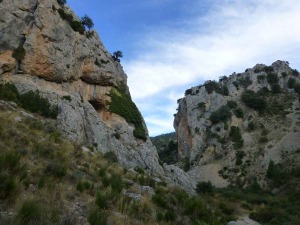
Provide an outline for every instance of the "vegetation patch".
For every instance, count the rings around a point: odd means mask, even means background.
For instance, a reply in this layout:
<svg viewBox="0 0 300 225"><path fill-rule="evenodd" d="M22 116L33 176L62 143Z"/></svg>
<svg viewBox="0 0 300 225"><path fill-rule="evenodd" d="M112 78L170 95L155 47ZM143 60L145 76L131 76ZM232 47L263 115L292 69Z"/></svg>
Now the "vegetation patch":
<svg viewBox="0 0 300 225"><path fill-rule="evenodd" d="M221 106L217 111L212 112L209 118L212 123L215 124L221 122L221 121L224 122L228 121L231 117L232 113L231 115L230 109L227 105L223 105L225 106Z"/></svg>
<svg viewBox="0 0 300 225"><path fill-rule="evenodd" d="M63 20L67 21L71 27L75 32L78 32L83 35L85 31L85 26L81 23L83 22L74 20L73 16L72 15L65 12L64 9L60 8L59 10L58 8L58 12L60 16Z"/></svg>
<svg viewBox="0 0 300 225"><path fill-rule="evenodd" d="M209 94L210 94L214 91L219 94L224 95L229 95L229 91L227 87L227 86L224 85L224 86L221 85L215 81L211 81L204 84L205 88L208 93Z"/></svg>
<svg viewBox="0 0 300 225"><path fill-rule="evenodd" d="M127 92L127 89L124 84L117 89L112 89L110 92L111 102L108 103L109 108L110 112L115 113L123 117L128 123L133 124L135 128L133 132L133 133L135 137L145 141L147 140L146 131L144 127L143 122L142 116L135 104L132 100L130 96Z"/></svg>
<svg viewBox="0 0 300 225"><path fill-rule="evenodd" d="M18 48L14 49L13 54L12 52L12 57L16 59L18 61L20 61L24 59L26 54L26 52L23 46L24 45L19 45Z"/></svg>
<svg viewBox="0 0 300 225"><path fill-rule="evenodd" d="M46 98L41 97L39 91L34 91L36 92L30 91L29 92L22 94L20 94L19 101L20 101L20 105L25 109L33 113L38 113L42 115L43 116L51 118L56 118L58 114L58 108L54 106L52 106Z"/></svg>
<svg viewBox="0 0 300 225"><path fill-rule="evenodd" d="M39 92L38 91L32 92L34 91L30 91L28 92L23 94L19 94L17 89L14 84L6 83L2 84L0 84L0 99L2 100L9 101L13 101L18 104L23 108L33 113L37 113L45 117L52 118L56 118L58 114L58 108L54 106L51 106L50 102L46 99L40 96Z"/></svg>
<svg viewBox="0 0 300 225"><path fill-rule="evenodd" d="M234 147L237 149L239 149L243 147L243 139L241 135L239 127L233 126L231 126L230 135L232 142L234 142Z"/></svg>
<svg viewBox="0 0 300 225"><path fill-rule="evenodd" d="M251 90L248 90L242 93L241 100L249 107L255 109L253 110L262 111L267 107L267 103L266 100L262 97L258 95L258 94Z"/></svg>

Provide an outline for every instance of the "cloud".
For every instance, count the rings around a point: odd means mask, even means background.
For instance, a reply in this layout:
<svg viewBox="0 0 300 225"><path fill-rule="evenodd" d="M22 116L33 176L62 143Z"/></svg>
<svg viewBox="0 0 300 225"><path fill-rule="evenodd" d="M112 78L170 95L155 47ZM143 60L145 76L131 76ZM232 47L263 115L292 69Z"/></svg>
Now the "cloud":
<svg viewBox="0 0 300 225"><path fill-rule="evenodd" d="M200 16L194 16L178 23L171 24L150 28L133 47L136 49L136 57L123 63L125 69L128 76L128 81L131 93L138 106L142 111L151 134L154 135L171 131L169 126L163 121L173 121L173 115L176 111L176 97L183 95L185 89L197 85L208 79L216 79L221 76L242 71L249 67L253 67L257 63L269 64L278 59L289 60L291 65L299 69L298 53L300 49L300 31L299 27L300 15L300 2L296 0L289 0L285 1L273 0L260 1L256 0L244 1L223 1L219 0L209 7L208 11ZM203 1L197 1L200 8Z"/></svg>

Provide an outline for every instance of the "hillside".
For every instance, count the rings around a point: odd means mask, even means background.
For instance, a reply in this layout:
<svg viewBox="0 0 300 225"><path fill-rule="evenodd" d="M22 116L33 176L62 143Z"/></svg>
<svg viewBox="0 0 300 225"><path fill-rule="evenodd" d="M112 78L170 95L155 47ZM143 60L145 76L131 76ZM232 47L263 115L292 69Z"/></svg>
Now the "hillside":
<svg viewBox="0 0 300 225"><path fill-rule="evenodd" d="M171 132L173 133L164 134L153 137L151 137L151 140L154 146L156 147L161 163L174 164L178 161L178 147L176 138L176 134L175 132Z"/></svg>
<svg viewBox="0 0 300 225"><path fill-rule="evenodd" d="M300 145L299 139L300 133L300 105L299 98L300 76L297 70L291 69L286 61L278 61L269 66L259 64L252 68L248 69L243 73L233 74L228 77L221 77L219 82L209 81L203 85L187 90L184 98L178 100L179 108L174 121L174 125L177 133L179 157L190 165L187 170L189 175L194 179L200 181L210 180L215 186L224 187L230 185L249 185L256 180L263 188L269 185L266 175L270 163L288 165L286 169L292 169L300 163L299 149Z"/></svg>
<svg viewBox="0 0 300 225"><path fill-rule="evenodd" d="M152 176L141 168L129 169L129 170L117 163L117 157L112 151L102 154L94 148L88 148L82 145L70 141L55 128L55 121L26 111L12 102L0 100L0 182L0 225L9 225L55 224L62 225L70 224L74 225L139 224L199 224L199 222L207 224L223 224L235 217L233 211L229 215L221 210L228 205L219 206L219 200L213 198L208 195L191 197L181 189L167 185L163 178Z"/></svg>

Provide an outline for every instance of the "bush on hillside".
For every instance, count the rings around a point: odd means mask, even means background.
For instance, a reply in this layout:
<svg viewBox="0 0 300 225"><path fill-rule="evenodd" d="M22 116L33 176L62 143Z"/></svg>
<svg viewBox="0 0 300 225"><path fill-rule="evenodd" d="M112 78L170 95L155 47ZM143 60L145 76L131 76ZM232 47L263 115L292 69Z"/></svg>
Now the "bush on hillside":
<svg viewBox="0 0 300 225"><path fill-rule="evenodd" d="M208 182L198 182L196 187L196 191L197 193L212 194L214 193L214 187L210 181L206 181Z"/></svg>
<svg viewBox="0 0 300 225"><path fill-rule="evenodd" d="M255 110L262 111L267 107L267 103L265 99L264 98L259 96L258 94L251 90L247 90L242 94L241 99L247 106L254 109Z"/></svg>
<svg viewBox="0 0 300 225"><path fill-rule="evenodd" d="M256 93L260 96L266 96L270 94L272 92L267 88L269 87L263 87Z"/></svg>
<svg viewBox="0 0 300 225"><path fill-rule="evenodd" d="M230 135L232 142L234 142L234 147L237 149L241 148L242 146L243 148L243 139L241 134L240 131L239 127L233 126L231 126Z"/></svg>
<svg viewBox="0 0 300 225"><path fill-rule="evenodd" d="M237 103L235 101L231 101L231 100L227 102L227 106L231 109L233 109L237 107Z"/></svg>
<svg viewBox="0 0 300 225"><path fill-rule="evenodd" d="M231 118L231 114L230 109L227 105L225 105L221 107L216 111L212 112L209 118L212 123L215 124L221 122L221 121L224 122L230 119Z"/></svg>
<svg viewBox="0 0 300 225"><path fill-rule="evenodd" d="M296 83L296 80L293 78L289 78L288 81L288 86L291 90L293 88Z"/></svg>
<svg viewBox="0 0 300 225"><path fill-rule="evenodd" d="M126 86L122 85L117 89L112 89L110 92L111 102L108 103L109 108L110 112L115 113L121 116L129 123L133 124L135 128L133 132L133 133L135 137L140 139L146 141L147 139L146 131L143 124L143 119L141 114L135 104L132 100L130 96L127 92Z"/></svg>
<svg viewBox="0 0 300 225"><path fill-rule="evenodd" d="M298 73L297 69L293 69L295 70L292 70L292 74L295 76L298 76L299 75L299 71Z"/></svg>
<svg viewBox="0 0 300 225"><path fill-rule="evenodd" d="M33 113L39 113L43 116L51 118L56 118L58 114L58 108L56 107L51 106L51 105L48 100L40 96L39 91L34 91L36 92L30 91L28 92L20 95L20 96L19 100L21 105L24 109L28 110Z"/></svg>
<svg viewBox="0 0 300 225"><path fill-rule="evenodd" d="M92 20L89 16L85 15L85 16L81 18L81 23L89 29L89 30L93 28L94 26L94 24Z"/></svg>
<svg viewBox="0 0 300 225"><path fill-rule="evenodd" d="M20 61L24 59L26 52L23 46L24 45L19 45L19 47L15 49L14 50L12 54L12 57L16 59L18 61Z"/></svg>
<svg viewBox="0 0 300 225"><path fill-rule="evenodd" d="M58 9L58 14L59 12L60 16L62 19L67 21L71 27L75 32L79 32L80 34L84 34L85 30L85 26L79 21L74 20L73 16L72 15L67 13L62 9L60 9L62 8Z"/></svg>
<svg viewBox="0 0 300 225"><path fill-rule="evenodd" d="M279 82L279 79L277 74L275 73L268 73L267 76L267 80L269 84L274 84Z"/></svg>
<svg viewBox="0 0 300 225"><path fill-rule="evenodd" d="M237 108L233 110L234 113L237 118L243 118L244 117L244 113L242 109L241 108Z"/></svg>
<svg viewBox="0 0 300 225"><path fill-rule="evenodd" d="M13 101L17 103L19 99L19 94L17 88L16 89L15 85L8 83L3 83L5 84L0 84L0 99L6 101Z"/></svg>
<svg viewBox="0 0 300 225"><path fill-rule="evenodd" d="M246 89L248 89L246 88L252 84L252 79L251 81L250 77L247 76L247 77L239 79L238 81L240 85L244 87Z"/></svg>
<svg viewBox="0 0 300 225"><path fill-rule="evenodd" d="M266 73L270 73L274 71L274 68L271 66L266 66L265 65L264 70Z"/></svg>
<svg viewBox="0 0 300 225"><path fill-rule="evenodd" d="M277 83L271 85L272 93L274 94L281 93L281 86Z"/></svg>
<svg viewBox="0 0 300 225"><path fill-rule="evenodd" d="M67 0L57 0L58 4L63 5L65 5L67 2Z"/></svg>
<svg viewBox="0 0 300 225"><path fill-rule="evenodd" d="M229 91L227 87L227 86L224 85L224 86L221 85L215 81L210 81L205 84L204 85L206 90L208 94L210 94L214 91L219 94L225 95L229 95Z"/></svg>
<svg viewBox="0 0 300 225"><path fill-rule="evenodd" d="M293 88L296 93L300 94L300 83L296 83Z"/></svg>

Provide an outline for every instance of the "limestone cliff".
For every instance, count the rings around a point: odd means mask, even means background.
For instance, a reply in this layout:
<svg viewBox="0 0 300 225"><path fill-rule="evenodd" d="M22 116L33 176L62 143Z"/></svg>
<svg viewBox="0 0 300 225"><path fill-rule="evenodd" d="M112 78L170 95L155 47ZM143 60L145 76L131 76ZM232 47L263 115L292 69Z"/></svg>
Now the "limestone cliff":
<svg viewBox="0 0 300 225"><path fill-rule="evenodd" d="M252 68L248 69L243 73L234 73L228 77L221 77L219 82L209 81L202 85L187 90L184 98L178 100L178 112L175 116L174 124L177 134L179 148L178 156L190 165L188 173L194 181L205 181L209 180L218 187L223 187L229 184L247 185L253 183L256 179L262 186L267 185L265 177L270 161L277 163L286 163L289 167L299 163L300 131L299 109L300 77L298 71L290 68L288 62L276 61L270 66L259 64Z"/></svg>
<svg viewBox="0 0 300 225"><path fill-rule="evenodd" d="M9 82L14 83L21 93L38 90L41 95L49 100L51 104L58 107L58 115L55 121L58 127L69 139L104 153L110 151L115 152L120 163L128 168L140 167L165 178L168 183L178 184L190 193L194 193L195 183L181 169L166 165L161 166L158 161L157 151L152 144L144 121L136 105L132 102L127 84L127 77L117 59L116 61L105 48L98 35L95 31L86 31L78 18L67 5L61 5L55 0L1 0L0 5L0 82Z"/></svg>
<svg viewBox="0 0 300 225"><path fill-rule="evenodd" d="M99 150L103 152L114 151L117 155L120 162L127 167L138 167L147 168L156 173L160 174L164 171L158 163L157 153L148 136L145 124L138 110L131 100L127 83L127 77L118 61L113 58L103 45L96 31L86 31L78 30L79 18L65 5L58 4L56 0L2 0L0 4L0 77L2 81L15 83L20 92L26 92L30 90L37 90L53 104L58 107L57 125L71 140ZM114 94L121 97L130 102L132 112L140 118L138 122L128 119L112 110L112 101ZM139 134L134 133L138 130Z"/></svg>

